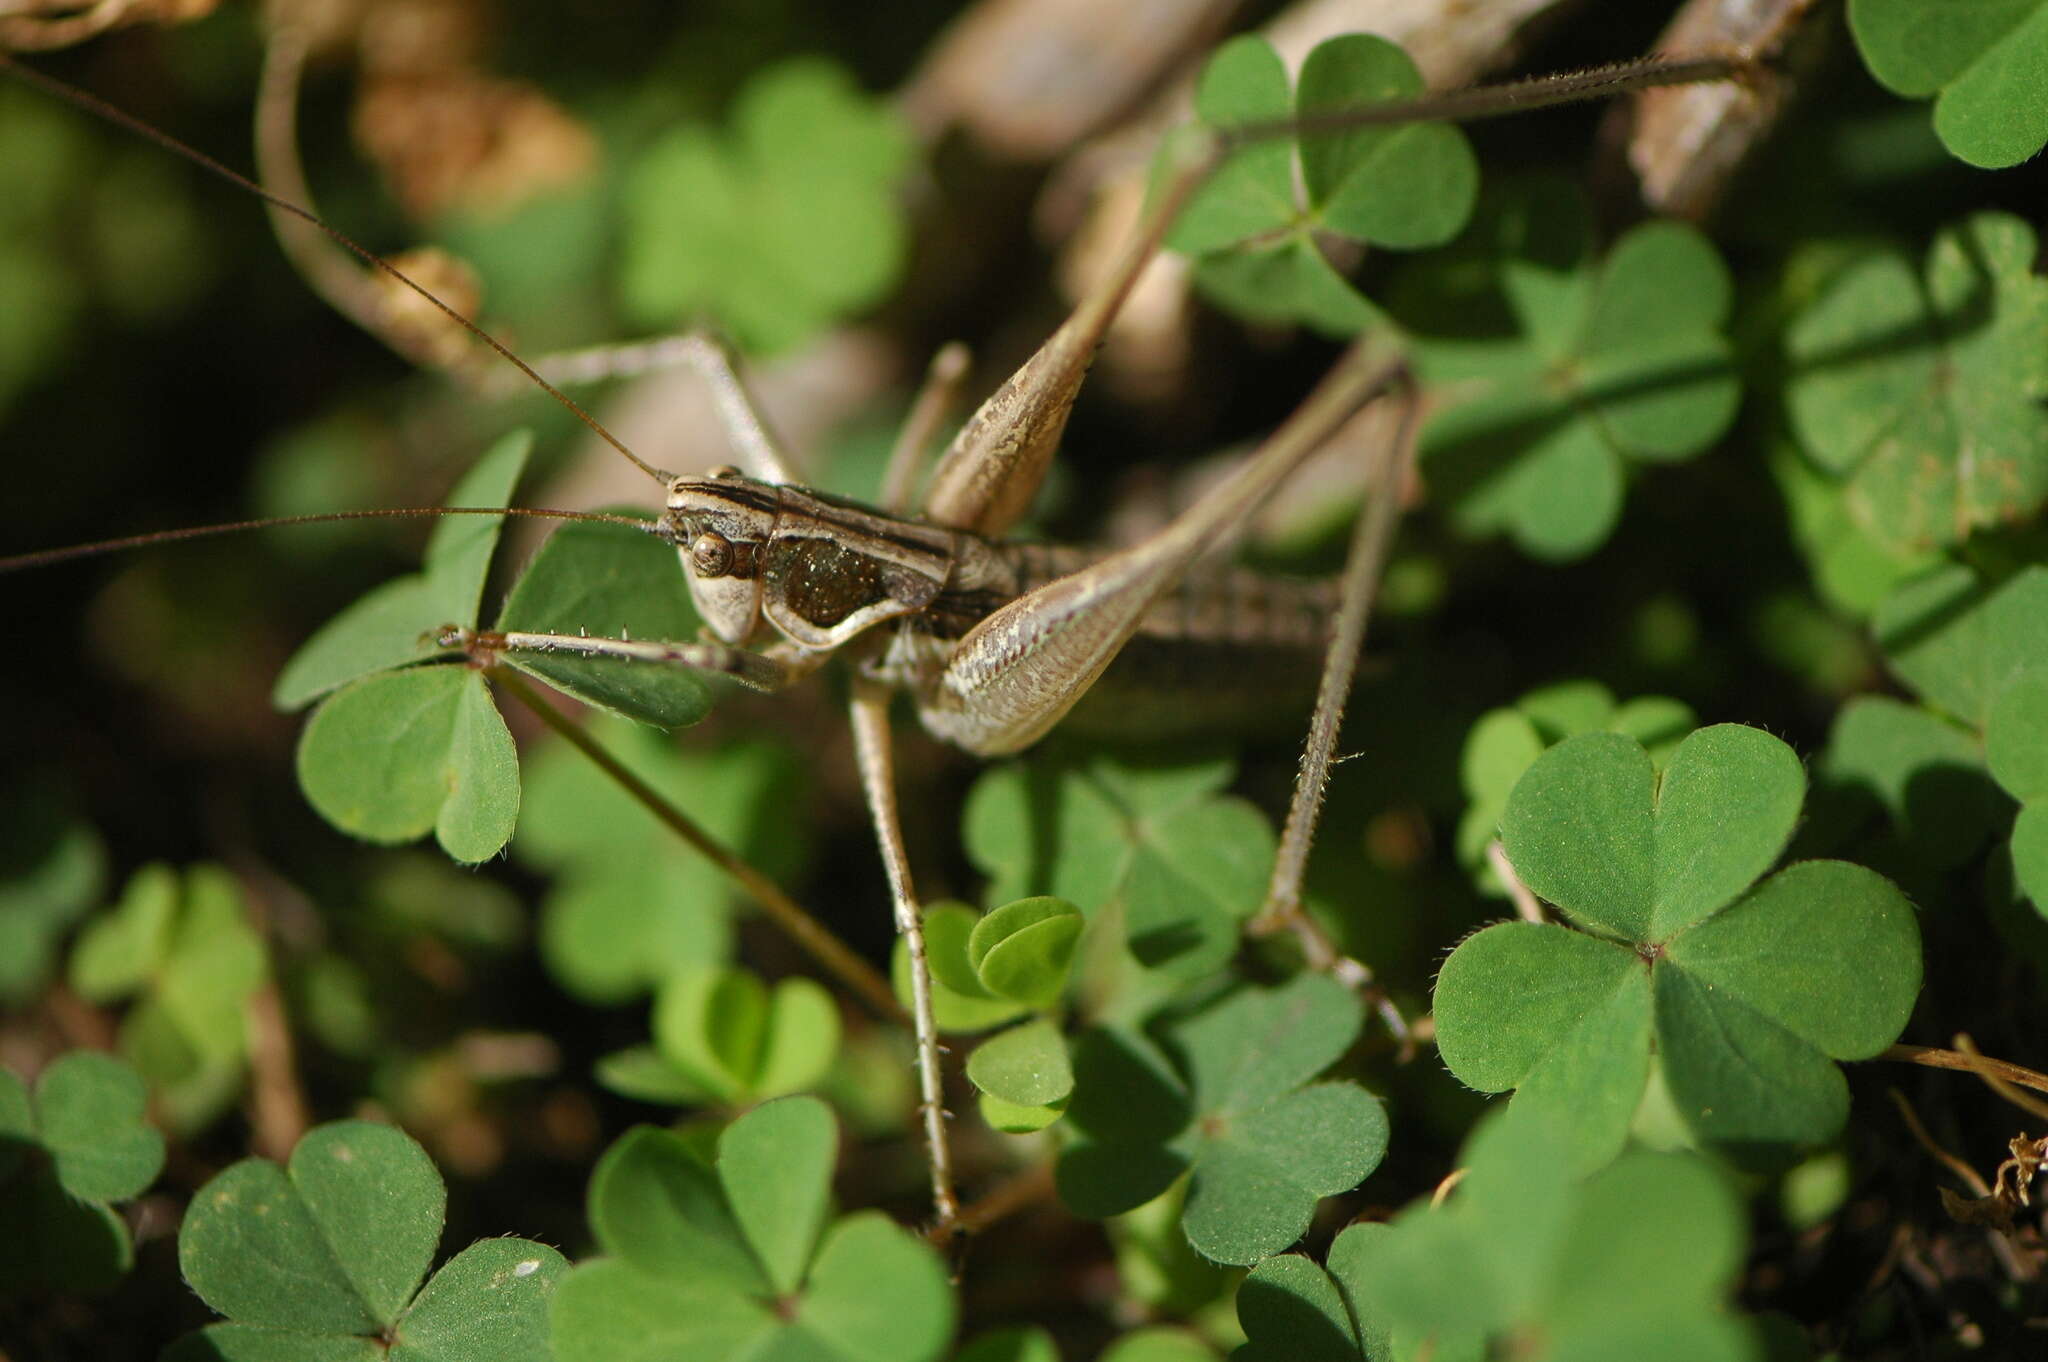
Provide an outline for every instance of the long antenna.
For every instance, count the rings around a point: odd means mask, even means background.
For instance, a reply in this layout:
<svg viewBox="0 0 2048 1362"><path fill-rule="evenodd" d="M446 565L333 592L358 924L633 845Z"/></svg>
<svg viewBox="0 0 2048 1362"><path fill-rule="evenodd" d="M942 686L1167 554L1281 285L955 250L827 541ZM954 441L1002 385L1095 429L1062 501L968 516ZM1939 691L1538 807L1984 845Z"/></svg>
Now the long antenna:
<svg viewBox="0 0 2048 1362"><path fill-rule="evenodd" d="M141 548L267 528L374 519L436 518L454 515L519 516L540 519L623 525L667 539L668 533L662 523L613 514L513 507L431 507L421 508L365 509L256 519L237 522L150 532L111 540L0 557L0 574Z"/></svg>
<svg viewBox="0 0 2048 1362"><path fill-rule="evenodd" d="M219 161L88 92L28 66L0 50L0 69L29 85L98 116L251 193L275 209L306 222L369 265L401 283L489 347L570 412L599 437L654 480L665 485L675 476L642 460L586 410L541 375L503 343L464 316L410 276L302 206L271 191Z"/></svg>

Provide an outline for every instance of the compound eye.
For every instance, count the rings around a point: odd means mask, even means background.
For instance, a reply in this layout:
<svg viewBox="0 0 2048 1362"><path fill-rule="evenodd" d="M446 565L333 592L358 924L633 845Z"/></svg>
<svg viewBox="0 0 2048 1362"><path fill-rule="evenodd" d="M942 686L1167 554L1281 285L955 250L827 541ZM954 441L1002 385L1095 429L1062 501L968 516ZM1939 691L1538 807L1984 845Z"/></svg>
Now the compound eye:
<svg viewBox="0 0 2048 1362"><path fill-rule="evenodd" d="M704 532L695 537L690 544L691 567L699 576L713 578L724 576L731 570L734 557L731 543L723 537L714 533Z"/></svg>
<svg viewBox="0 0 2048 1362"><path fill-rule="evenodd" d="M737 478L741 476L741 471L738 467L731 465L720 465L710 470L707 476L712 479L726 479Z"/></svg>

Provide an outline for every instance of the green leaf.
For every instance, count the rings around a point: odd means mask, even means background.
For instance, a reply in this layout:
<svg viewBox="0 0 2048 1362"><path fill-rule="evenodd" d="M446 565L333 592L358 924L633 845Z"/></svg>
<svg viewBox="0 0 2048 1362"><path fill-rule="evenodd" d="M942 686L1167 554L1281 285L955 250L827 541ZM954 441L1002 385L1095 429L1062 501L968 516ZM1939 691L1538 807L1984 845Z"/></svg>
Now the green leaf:
<svg viewBox="0 0 2048 1362"><path fill-rule="evenodd" d="M942 902L924 906L923 925L936 1023L941 1031L955 1033L985 1030L1013 1019L1029 1010L1023 1002L991 995L981 984L969 956L969 943L980 916L964 905ZM913 1005L912 982L907 944L899 934L892 953L891 981L895 994L907 1009Z"/></svg>
<svg viewBox="0 0 2048 1362"><path fill-rule="evenodd" d="M555 1249L517 1237L484 1239L453 1257L427 1282L397 1324L388 1358L393 1362L552 1362L549 1334L549 1310L555 1291L570 1270L567 1261Z"/></svg>
<svg viewBox="0 0 2048 1362"><path fill-rule="evenodd" d="M700 624L689 595L686 578L673 547L653 535L612 524L573 521L558 527L547 539L514 586L494 627L503 631L683 642L696 639ZM705 676L679 665L520 651L506 654L506 662L577 698L618 715L661 728L683 727L700 721L711 707L711 687Z"/></svg>
<svg viewBox="0 0 2048 1362"><path fill-rule="evenodd" d="M554 1311L555 1354L565 1361L812 1357L823 1362L934 1362L950 1340L955 1306L943 1264L929 1247L873 1212L856 1213L824 1228L837 1135L828 1109L814 1098L794 1097L765 1104L721 1134L715 1173L696 1160L679 1136L643 1127L631 1132L606 1154L591 1182L591 1219L599 1243L612 1257L583 1263L563 1282Z"/></svg>
<svg viewBox="0 0 2048 1362"><path fill-rule="evenodd" d="M1063 1116L1066 1104L1064 1100L1040 1106L1023 1106L1003 1101L983 1091L977 1098L977 1106L984 1123L992 1129L1008 1134L1030 1134L1045 1129Z"/></svg>
<svg viewBox="0 0 2048 1362"><path fill-rule="evenodd" d="M793 1328L810 1334L815 1341L825 1344L824 1356L874 1362L938 1357L951 1337L954 1321L953 1294L943 1265L935 1253L876 1212L863 1212L841 1219L824 1238Z"/></svg>
<svg viewBox="0 0 2048 1362"><path fill-rule="evenodd" d="M589 1189L589 1220L599 1246L643 1273L720 1283L725 1289L762 1293L768 1288L762 1269L746 1244L715 1173L703 1164L677 1134L641 1125L629 1131L607 1151L593 1172Z"/></svg>
<svg viewBox="0 0 2048 1362"><path fill-rule="evenodd" d="M1731 724L1697 730L1674 753L1660 783L1642 745L1618 735L1587 734L1552 748L1525 773L1503 817L1503 835L1511 861L1526 884L1587 927L1636 941L1661 942L1728 903L1777 858L1793 831L1804 792L1804 773L1796 756L1784 744L1758 730Z"/></svg>
<svg viewBox="0 0 2048 1362"><path fill-rule="evenodd" d="M1927 701L1973 728L1983 729L1996 696L2023 671L2048 667L2048 568L2028 567L1994 588L1985 584L1970 569L1957 565L1935 571L1900 588L1876 612L1872 630L1897 675Z"/></svg>
<svg viewBox="0 0 2048 1362"><path fill-rule="evenodd" d="M579 1263L558 1288L552 1312L552 1343L557 1362L692 1362L766 1355L760 1351L782 1326L773 1313L756 1299L735 1293L726 1282L646 1273L617 1258L600 1258Z"/></svg>
<svg viewBox="0 0 2048 1362"><path fill-rule="evenodd" d="M1062 994L1084 924L1080 910L1064 900L1043 896L1020 900L993 910L976 923L967 943L968 956L981 986L991 994L1042 1009L1054 1005Z"/></svg>
<svg viewBox="0 0 2048 1362"><path fill-rule="evenodd" d="M1973 735L1930 711L1881 696L1857 696L1838 711L1820 769L1826 786L1854 792L1884 808L1904 845L1932 866L1960 865L1981 847L1999 813L1997 794L1986 777L1981 746Z"/></svg>
<svg viewBox="0 0 2048 1362"><path fill-rule="evenodd" d="M1359 1362L1365 1355L1338 1286L1311 1259L1293 1254L1271 1257L1258 1264L1240 1287L1237 1297L1238 1319L1250 1342L1233 1355L1233 1362L1285 1362L1288 1358L1308 1362Z"/></svg>
<svg viewBox="0 0 2048 1362"><path fill-rule="evenodd" d="M262 984L268 972L266 948L249 923L240 884L223 867L203 863L187 869L182 906L169 950L155 977L154 998L204 1062L239 1063L247 1049L247 1000Z"/></svg>
<svg viewBox="0 0 2048 1362"><path fill-rule="evenodd" d="M981 1091L1011 1105L1022 1107L1049 1107L1062 1102L1073 1090L1074 1076L1066 1043L1057 1026L1047 1019L1037 1019L998 1034L976 1046L965 1065L968 1078Z"/></svg>
<svg viewBox="0 0 2048 1362"><path fill-rule="evenodd" d="M2000 690L1992 704L1985 726L1985 752L1991 773L2007 791L2023 801L2048 792L2048 671L2025 671Z"/></svg>
<svg viewBox="0 0 2048 1362"><path fill-rule="evenodd" d="M643 323L672 328L707 314L749 350L763 353L789 348L827 324L872 306L893 288L907 256L907 237L896 184L910 162L911 140L891 109L859 91L844 69L818 58L795 58L764 71L747 84L735 103L730 134L681 127L653 145L629 171L625 199L623 290L628 307Z"/></svg>
<svg viewBox="0 0 2048 1362"><path fill-rule="evenodd" d="M1285 139L1269 139L1249 144L1230 156L1205 182L1179 214L1168 237L1168 246L1194 256L1228 249L1240 241L1289 225L1297 216L1292 172L1293 150ZM1194 100L1196 116L1213 127L1226 127L1284 119L1292 112L1287 68L1269 41L1250 33L1231 39L1211 53L1198 76Z"/></svg>
<svg viewBox="0 0 2048 1362"><path fill-rule="evenodd" d="M1275 845L1269 823L1251 804L1215 793L1231 778L1230 762L1210 760L1155 766L1129 765L1104 756L1052 753L997 767L982 776L970 793L962 827L970 857L992 878L987 897L998 904L1033 895L1052 895L1077 905L1089 919L1119 909L1129 951L1140 964L1179 981L1209 975L1236 949L1239 926L1261 903Z"/></svg>
<svg viewBox="0 0 2048 1362"><path fill-rule="evenodd" d="M239 1090L248 1040L247 1006L268 974L267 948L249 925L239 883L221 867L201 864L182 875L165 866L144 866L133 877L110 914L89 925L72 957L73 982L88 997L102 1002L138 997L122 1022L119 1049L156 1091L160 1118L174 1131L189 1132L211 1121Z"/></svg>
<svg viewBox="0 0 2048 1362"><path fill-rule="evenodd" d="M1937 235L1920 277L1901 254L1872 249L1841 268L1792 324L1785 340L1794 371L1786 397L1799 440L1818 463L1843 479L1851 512L1880 540L1901 550L1953 545L1982 529L2029 517L2048 495L2048 367L2048 282L2031 273L2036 239L2027 224L2007 214L1981 213Z"/></svg>
<svg viewBox="0 0 2048 1362"><path fill-rule="evenodd" d="M436 632L448 625L476 626L483 583L503 520L496 516L450 516L438 520L425 553L423 573L387 582L338 615L300 647L278 676L271 699L279 709L294 710L347 684L382 671L415 663L442 652L432 640ZM531 432L517 431L502 438L454 488L446 505L493 508L507 505L532 446Z"/></svg>
<svg viewBox="0 0 2048 1362"><path fill-rule="evenodd" d="M794 1099L766 1103L735 1121L720 1137L717 1171L740 1231L764 1266L774 1292L783 1296L798 1290L827 1213L837 1149L837 1130L829 1109L816 1100Z"/></svg>
<svg viewBox="0 0 2048 1362"><path fill-rule="evenodd" d="M1082 1033L1074 1052L1075 1090L1067 1115L1076 1139L1062 1152L1056 1171L1061 1198L1079 1214L1101 1216L1128 1210L1156 1195L1184 1170L1191 1176L1183 1226L1195 1250L1216 1261L1248 1265L1287 1246L1306 1229L1318 1198L1354 1187L1376 1167L1386 1147L1386 1121L1377 1099L1346 1082L1305 1085L1349 1048L1363 1021L1357 996L1325 976L1306 973L1277 989L1239 988L1183 1016L1167 1012L1155 1019L1165 1050L1105 1027Z"/></svg>
<svg viewBox="0 0 2048 1362"><path fill-rule="evenodd" d="M814 981L797 975L778 982L772 993L755 974L737 967L687 967L669 978L657 994L653 1023L655 1042L663 1058L704 1092L730 1104L746 1104L810 1087L822 1078L832 1061L839 1039L839 1013L830 995Z"/></svg>
<svg viewBox="0 0 2048 1362"><path fill-rule="evenodd" d="M1454 1075L1485 1091L1517 1088L1516 1112L1550 1119L1574 1135L1574 1167L1596 1167L1618 1151L1650 1081L1654 1052L1684 1128L1696 1137L1734 1147L1814 1143L1833 1137L1846 1111L1846 1087L1830 1060L1867 1058L1890 1044L1904 1024L1920 985L1918 928L1910 904L1887 879L1863 868L1826 860L1795 865L1748 889L1782 850L1797 816L1803 777L1788 748L1757 730L1725 725L1696 731L1674 753L1660 784L1645 752L1631 740L1595 733L1570 739L1538 758L1511 795L1504 823L1508 854L1530 886L1601 937L1546 924L1502 924L1462 942L1439 974L1435 1005L1440 1050Z"/></svg>
<svg viewBox="0 0 2048 1362"><path fill-rule="evenodd" d="M1461 129L1446 123L1420 123L1307 135L1300 139L1300 156L1309 200L1323 227L1354 239L1405 251L1440 245L1456 235L1469 218L1478 192L1478 164ZM1316 46L1303 61L1296 104L1301 116L1411 98L1425 93L1425 83L1411 58L1396 45L1373 34L1355 33L1332 38Z"/></svg>
<svg viewBox="0 0 2048 1362"><path fill-rule="evenodd" d="M2003 788L2023 803L2010 840L2014 869L2020 889L2038 905L2048 901L2048 671L2025 670L2001 690L1993 702L1985 727L1985 747L1992 774Z"/></svg>
<svg viewBox="0 0 2048 1362"><path fill-rule="evenodd" d="M137 870L124 887L120 901L83 931L72 951L69 964L70 983L88 1002L107 1003L127 997L142 987L157 970L168 952L181 889L175 869L154 863Z"/></svg>
<svg viewBox="0 0 2048 1362"><path fill-rule="evenodd" d="M146 1087L131 1067L108 1055L74 1050L57 1058L40 1073L34 1091L35 1120L33 1133L53 1157L58 1180L68 1194L84 1201L114 1201L136 1197L154 1181L164 1162L164 1137L145 1122Z"/></svg>
<svg viewBox="0 0 2048 1362"><path fill-rule="evenodd" d="M1753 1356L1744 1330L1723 1319L1744 1255L1741 1207L1717 1172L1697 1157L1633 1152L1583 1182L1571 1177L1564 1154L1569 1145L1548 1124L1497 1120L1484 1124L1467 1145L1465 1179L1442 1205L1417 1204L1367 1239L1350 1230L1332 1248L1330 1268L1353 1311L1388 1338L1372 1356L1494 1356L1542 1339L1545 1356L1581 1358L1668 1357L1734 1360Z"/></svg>
<svg viewBox="0 0 2048 1362"><path fill-rule="evenodd" d="M1378 1099L1347 1081L1311 1085L1221 1121L1209 1117L1191 1163L1189 1192L1182 1224L1195 1251L1212 1261L1243 1265L1256 1262L1306 1233L1319 1198L1348 1191L1378 1166L1387 1146L1388 1124Z"/></svg>
<svg viewBox="0 0 2048 1362"><path fill-rule="evenodd" d="M415 840L431 830L450 857L470 864L492 858L511 837L519 802L517 752L480 676L461 667L429 666L380 674L355 682L334 694L316 711L303 732L297 754L298 779L310 803L337 828L368 841L392 845Z"/></svg>
<svg viewBox="0 0 2048 1362"><path fill-rule="evenodd" d="M1437 245L1455 235L1469 217L1477 189L1477 165L1462 131L1446 123L1427 123L1313 133L1294 139L1266 137L1240 145L1192 197L1168 237L1169 246L1197 257L1195 275L1204 292L1250 320L1303 323L1333 336L1347 336L1381 320L1378 311L1330 265L1315 237L1321 232L1401 250ZM1220 130L1411 97L1424 89L1420 74L1405 53L1381 37L1354 33L1331 39L1309 53L1291 99L1285 66L1267 39L1244 35L1218 49L1199 77L1195 101L1198 117ZM1299 155L1306 201L1297 200L1294 164Z"/></svg>
<svg viewBox="0 0 2048 1362"><path fill-rule="evenodd" d="M622 1002L648 991L679 969L720 964L730 955L732 906L736 892L725 875L565 742L549 742L530 756L521 828L513 848L521 862L557 877L542 908L541 952L550 970L573 994L593 1002ZM801 796L802 767L793 751L781 742L750 738L684 748L646 726L600 719L590 733L620 763L699 822L706 832L771 876L782 879L800 870L806 849L803 822L787 815Z"/></svg>
<svg viewBox="0 0 2048 1362"><path fill-rule="evenodd" d="M48 785L31 777L0 795L0 1005L24 1004L50 976L61 934L101 897L107 873L105 848L97 834L85 823L72 821L63 797L52 798Z"/></svg>
<svg viewBox="0 0 2048 1362"><path fill-rule="evenodd" d="M285 1170L264 1159L244 1159L209 1181L194 1198L179 1236L179 1263L186 1280L208 1305L239 1322L315 1334L373 1335L391 1326L424 1277L440 1234L445 1192L431 1161L415 1142L396 1129L357 1120L318 1126L299 1142Z"/></svg>
<svg viewBox="0 0 2048 1362"><path fill-rule="evenodd" d="M1663 765L1695 723L1693 712L1680 702L1663 697L1644 697L1618 705L1610 691L1594 681L1557 683L1525 694L1512 707L1487 711L1468 733L1461 759L1461 781L1470 802L1460 824L1457 843L1461 862L1478 874L1481 887L1495 896L1506 893L1487 860L1487 848L1497 834L1508 796L1524 772L1548 746L1566 737L1598 729L1627 735L1649 747L1655 765Z"/></svg>
<svg viewBox="0 0 2048 1362"><path fill-rule="evenodd" d="M953 1362L1061 1362L1059 1350L1051 1335L1044 1328L1000 1328L979 1334L954 1354Z"/></svg>
<svg viewBox="0 0 2048 1362"><path fill-rule="evenodd" d="M1994 169L2016 165L2038 153L2048 136L2048 10L2039 0L1992 0L1966 4L1943 3L1939 0L1850 0L1850 28L1863 59L1878 82L1909 99L1938 95L1933 124L1944 146L1970 165Z"/></svg>
<svg viewBox="0 0 2048 1362"><path fill-rule="evenodd" d="M77 1200L60 1182L53 1164L32 1158L10 1176L0 1178L0 1297L28 1296L47 1291L98 1293L112 1289L134 1264L134 1250L123 1218L101 1203ZM0 1069L0 1087L17 1083L13 1076Z"/></svg>
<svg viewBox="0 0 2048 1362"><path fill-rule="evenodd" d="M1557 181L1529 180L1490 196L1464 237L1439 256L1412 268L1398 281L1393 313L1411 333L1417 372L1447 398L1424 432L1422 451L1434 488L1446 497L1461 528L1474 535L1505 531L1535 556L1560 560L1582 556L1607 538L1619 513L1627 465L1688 459L1718 440L1733 420L1740 394L1729 344L1722 334L1732 292L1727 272L1706 239L1686 225L1646 223L1619 239L1602 262L1591 262L1589 215L1576 190Z"/></svg>

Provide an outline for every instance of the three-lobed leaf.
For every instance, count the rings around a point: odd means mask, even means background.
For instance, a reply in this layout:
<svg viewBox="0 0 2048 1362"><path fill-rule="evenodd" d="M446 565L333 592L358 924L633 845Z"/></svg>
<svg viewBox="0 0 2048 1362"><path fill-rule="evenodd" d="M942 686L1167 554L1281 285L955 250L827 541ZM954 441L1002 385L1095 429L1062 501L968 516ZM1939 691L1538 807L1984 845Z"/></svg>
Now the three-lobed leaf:
<svg viewBox="0 0 2048 1362"><path fill-rule="evenodd" d="M734 889L724 875L614 781L566 743L547 743L529 757L524 802L527 815L512 845L519 862L554 876L541 910L540 947L543 961L562 986L587 1002L620 1003L645 994L681 969L722 964L731 952ZM798 870L807 851L803 821L787 815L800 796L801 764L787 744L760 737L685 747L646 727L603 718L590 726L590 736L627 770L694 818L707 833L771 876L784 877Z"/></svg>
<svg viewBox="0 0 2048 1362"><path fill-rule="evenodd" d="M96 1051L70 1051L47 1064L32 1087L0 1068L0 1298L43 1290L100 1291L113 1285L132 1263L133 1248L125 1223L104 1203L136 1197L154 1181L164 1162L164 1137L145 1121L146 1086L124 1062Z"/></svg>
<svg viewBox="0 0 2048 1362"><path fill-rule="evenodd" d="M1052 895L1076 905L1091 921L1113 912L1136 963L1180 982L1208 976L1236 950L1239 926L1261 903L1275 845L1270 825L1252 804L1220 793L1233 769L1226 759L1145 764L1055 752L996 767L982 776L969 794L962 830L970 857L991 877L988 899L999 904L1036 895Z"/></svg>
<svg viewBox="0 0 2048 1362"><path fill-rule="evenodd" d="M1844 482L1848 505L1859 521L1884 543L1905 551L1952 545L1980 530L2030 517L2048 496L2048 358L2048 282L2032 272L2036 237L2026 222L2007 214L1981 213L1938 234L1920 271L1894 249L1874 248L1844 263L1790 325L1785 342L1793 369L1786 396L1795 431L1812 460Z"/></svg>
<svg viewBox="0 0 2048 1362"><path fill-rule="evenodd" d="M1332 264L1317 236L1327 234L1399 250L1438 245L1454 236L1469 216L1477 191L1477 165L1462 131L1445 123L1423 123L1303 133L1294 138L1265 138L1237 147L1184 208L1169 238L1170 246L1196 256L1196 278L1210 295L1248 316L1273 321L1299 321L1334 335L1349 335L1379 319L1379 314ZM1217 49L1198 79L1195 110L1205 123L1222 130L1413 97L1425 86L1412 60L1394 44L1371 34L1349 34L1327 40L1308 53L1292 92L1284 62L1264 37L1244 35ZM1304 198L1297 199L1295 172L1298 156Z"/></svg>
<svg viewBox="0 0 2048 1362"><path fill-rule="evenodd" d="M627 1134L601 1161L589 1188L592 1229L605 1256L580 1264L565 1281L554 1311L553 1345L561 1362L636 1362L688 1358L693 1362L775 1355L861 1362L928 1362L942 1352L953 1330L954 1301L943 1265L929 1248L874 1212L857 1213L827 1224L837 1134L829 1109L814 1099L794 1096L765 1104L737 1120L720 1135L715 1165L705 1165L679 1136L645 1126Z"/></svg>
<svg viewBox="0 0 2048 1362"><path fill-rule="evenodd" d="M707 314L749 350L762 353L787 349L832 322L877 303L893 288L907 256L907 237L896 185L910 160L910 138L893 111L861 92L843 69L819 58L794 58L764 72L741 90L726 134L695 126L678 128L647 151L630 174L625 201L623 292L630 310L650 324L669 327Z"/></svg>
<svg viewBox="0 0 2048 1362"><path fill-rule="evenodd" d="M1673 222L1644 223L1617 240L1602 260L1593 259L1590 214L1577 190L1560 182L1531 179L1490 194L1466 234L1439 256L1410 268L1398 285L1392 312L1409 333L1417 374L1448 399L1423 433L1422 454L1434 485L1448 500L1459 525L1471 535L1507 531L1526 552L1554 561L1582 557L1606 539L1618 519L1628 465L1685 460L1716 442L1731 423L1741 395L1731 347L1724 335L1733 283L1711 244L1692 227Z"/></svg>
<svg viewBox="0 0 2048 1362"><path fill-rule="evenodd" d="M1865 1058L1889 1045L1904 1024L1920 983L1919 937L1912 907L1888 880L1862 867L1832 861L1801 862L1753 886L1788 842L1802 802L1805 778L1791 749L1759 730L1725 724L1697 731L1676 749L1660 777L1640 745L1614 734L1585 734L1557 745L1536 761L1515 788L1503 819L1503 839L1519 876L1584 931L1551 924L1511 923L1489 927L1458 946L1438 976L1436 1010L1441 1053L1453 1073L1481 1091L1517 1090L1516 1109L1549 1114L1576 1133L1578 1164L1596 1168L1618 1153L1656 1067L1682 1122L1696 1138L1734 1148L1811 1144L1832 1137L1846 1114L1846 1086L1831 1060Z"/></svg>
<svg viewBox="0 0 2048 1362"><path fill-rule="evenodd" d="M1319 1198L1351 1189L1377 1166L1385 1150L1388 1123L1377 1099L1348 1081L1311 1082L1348 1050L1363 1021L1358 997L1324 975L1305 974L1276 989L1241 987L1184 1014L1168 1010L1150 1024L1157 1037L1101 1026L1082 1034L1073 1053L1075 1084L1067 1119L1075 1138L1061 1154L1056 1175L1063 1202L1082 1215L1114 1215L1149 1200L1186 1173L1189 1180L1182 1225L1194 1249L1213 1261L1248 1265L1287 1246L1304 1232Z"/></svg>
<svg viewBox="0 0 2048 1362"><path fill-rule="evenodd" d="M1996 0L1992 3L1958 4L1940 0L1851 0L1848 13L1851 33L1870 72L1889 89L1910 99L1937 96L1933 122L1937 135L1952 154L1974 166L1993 169L2014 166L2039 153L2048 136L2048 24L2048 7L2039 0Z"/></svg>
<svg viewBox="0 0 2048 1362"><path fill-rule="evenodd" d="M439 1174L423 1150L400 1130L365 1121L340 1121L314 1128L295 1147L286 1166L251 1158L230 1167L199 1189L180 1232L179 1262L187 1282L211 1308L231 1318L186 1337L167 1355L180 1361L283 1362L286 1358L387 1356L393 1362L542 1362L547 1356L546 1321L551 1296L568 1266L555 1250L521 1239L487 1239L457 1255L426 1280L441 1233L446 1196Z"/></svg>

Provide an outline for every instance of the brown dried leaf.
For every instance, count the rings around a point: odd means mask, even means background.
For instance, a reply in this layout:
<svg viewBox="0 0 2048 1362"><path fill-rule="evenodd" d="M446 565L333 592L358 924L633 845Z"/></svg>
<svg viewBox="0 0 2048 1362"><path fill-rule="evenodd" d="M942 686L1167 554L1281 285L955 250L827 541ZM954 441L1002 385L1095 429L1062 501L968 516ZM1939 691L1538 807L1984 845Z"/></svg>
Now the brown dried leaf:
<svg viewBox="0 0 2048 1362"><path fill-rule="evenodd" d="M2006 1197L1997 1193L1979 1198L1966 1197L1944 1186L1938 1188L1944 1207L1953 1220L1961 1224L1988 1227L2010 1234L2014 1227L2014 1207Z"/></svg>
<svg viewBox="0 0 2048 1362"><path fill-rule="evenodd" d="M364 76L352 122L358 146L381 168L393 194L413 218L429 218L454 209L486 214L504 212L533 197L570 184L588 173L597 161L597 141L586 128L534 86L465 70L436 76Z"/></svg>
<svg viewBox="0 0 2048 1362"><path fill-rule="evenodd" d="M378 331L397 349L424 364L446 369L460 368L471 356L476 342L472 334L412 290L381 271L372 276L378 293ZM465 318L474 318L481 306L482 286L477 272L464 260L437 247L424 247L392 256L389 262Z"/></svg>

